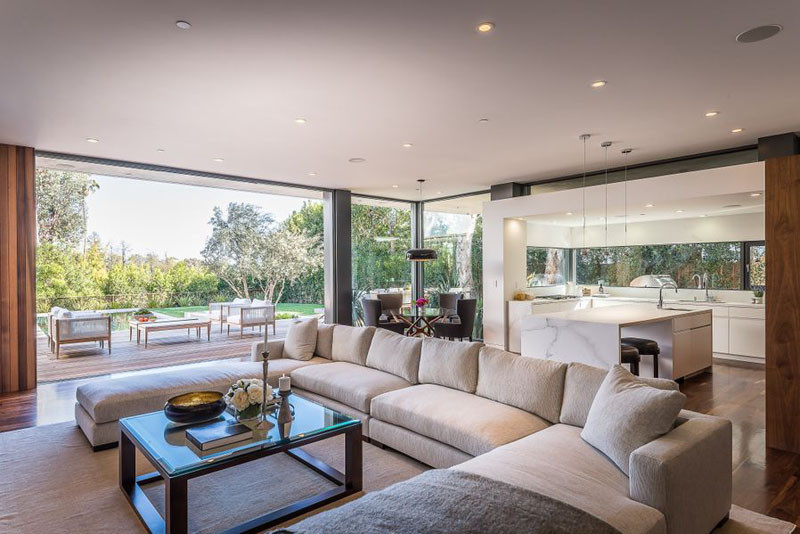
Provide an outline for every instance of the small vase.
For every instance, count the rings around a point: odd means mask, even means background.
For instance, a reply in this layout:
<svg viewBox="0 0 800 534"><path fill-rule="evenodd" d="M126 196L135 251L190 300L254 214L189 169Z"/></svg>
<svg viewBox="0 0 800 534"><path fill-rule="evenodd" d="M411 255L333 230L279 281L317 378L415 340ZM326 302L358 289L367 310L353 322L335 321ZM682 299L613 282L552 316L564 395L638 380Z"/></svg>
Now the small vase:
<svg viewBox="0 0 800 534"><path fill-rule="evenodd" d="M236 411L236 419L240 422L251 422L259 418L260 414L261 404L252 404L244 410L240 411Z"/></svg>

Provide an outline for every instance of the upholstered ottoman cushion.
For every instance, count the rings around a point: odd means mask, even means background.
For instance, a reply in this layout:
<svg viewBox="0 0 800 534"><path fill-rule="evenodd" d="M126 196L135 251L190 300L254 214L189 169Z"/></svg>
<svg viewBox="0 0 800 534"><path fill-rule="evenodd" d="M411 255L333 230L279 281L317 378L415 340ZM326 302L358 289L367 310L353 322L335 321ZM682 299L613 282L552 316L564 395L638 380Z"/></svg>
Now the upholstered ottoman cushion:
<svg viewBox="0 0 800 534"><path fill-rule="evenodd" d="M523 410L458 390L431 384L423 384L383 394L373 399L369 412L373 419L396 425L446 444L474 456L482 454L499 446L546 428L550 425L541 418Z"/></svg>
<svg viewBox="0 0 800 534"><path fill-rule="evenodd" d="M370 402L373 398L386 392L412 386L409 382L395 375L367 367L345 362L334 362L323 365L314 365L298 369L292 372L291 376L293 385L297 387L337 401L365 413L369 413Z"/></svg>

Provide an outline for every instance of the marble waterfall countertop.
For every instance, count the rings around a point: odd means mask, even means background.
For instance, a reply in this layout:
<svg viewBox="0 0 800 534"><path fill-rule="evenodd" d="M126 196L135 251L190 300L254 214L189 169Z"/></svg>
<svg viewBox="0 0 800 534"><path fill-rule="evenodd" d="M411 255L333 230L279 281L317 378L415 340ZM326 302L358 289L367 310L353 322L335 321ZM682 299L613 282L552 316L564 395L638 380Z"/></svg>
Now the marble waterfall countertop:
<svg viewBox="0 0 800 534"><path fill-rule="evenodd" d="M651 304L622 304L615 306L580 309L543 314L549 318L562 319L568 321L576 321L617 325L621 327L645 324L667 320L678 317L708 313L703 309L681 309L676 306L666 306L660 310ZM534 319L538 316L531 316L530 319Z"/></svg>
<svg viewBox="0 0 800 534"><path fill-rule="evenodd" d="M567 298L557 299L551 299L540 297L529 300L510 300L507 302L523 305L534 305L532 306L551 304L559 302L578 302L584 300L593 300L620 303L642 304L647 303L657 304L658 298L640 297L606 296L602 297L595 294L589 297L575 296L571 296ZM712 307L719 306L726 307L759 308L763 309L766 305L746 302L732 301L721 301L717 300L709 302L702 300L696 300L665 298L664 303L667 307L696 306Z"/></svg>

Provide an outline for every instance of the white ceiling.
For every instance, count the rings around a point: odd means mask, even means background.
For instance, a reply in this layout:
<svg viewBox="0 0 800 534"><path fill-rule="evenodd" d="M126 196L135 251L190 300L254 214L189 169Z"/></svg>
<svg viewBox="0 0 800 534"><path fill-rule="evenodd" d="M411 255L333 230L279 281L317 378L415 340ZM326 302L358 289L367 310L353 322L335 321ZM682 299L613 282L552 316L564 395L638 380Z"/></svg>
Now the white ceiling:
<svg viewBox="0 0 800 534"><path fill-rule="evenodd" d="M798 51L800 47L800 2L735 0L650 2L632 1L422 1L382 2L313 0L304 2L191 0L3 0L0 11L0 141L46 150L202 170L416 200L416 178L426 178L426 198L487 189L488 185L523 178L535 180L574 173L581 169L580 133L592 132L588 153L591 169L602 166L601 140L614 140L609 165L622 163L618 148L633 146L632 163L755 143L759 136L800 130ZM746 45L734 41L738 32L766 23L781 23L786 29L768 41ZM474 26L485 19L496 23L495 32L478 35ZM595 78L608 80L608 86L597 90L587 87ZM190 20L191 30L178 30L175 20ZM721 115L707 120L702 114L714 108ZM353 157L367 158L365 163L347 163ZM739 135L729 133L734 126L746 129ZM293 122L298 116L309 120L304 126Z"/></svg>

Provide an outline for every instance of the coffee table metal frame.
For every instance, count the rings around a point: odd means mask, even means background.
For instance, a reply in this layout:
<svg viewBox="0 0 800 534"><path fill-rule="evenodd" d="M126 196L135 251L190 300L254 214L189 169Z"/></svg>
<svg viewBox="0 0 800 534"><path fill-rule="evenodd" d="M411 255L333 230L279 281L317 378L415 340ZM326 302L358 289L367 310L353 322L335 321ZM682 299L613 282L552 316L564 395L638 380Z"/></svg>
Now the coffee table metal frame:
<svg viewBox="0 0 800 534"><path fill-rule="evenodd" d="M177 476L170 476L157 461L124 426L120 424L119 455L119 484L137 515L150 533L182 534L188 532L188 480L283 452L338 486L260 516L226 530L224 534L237 534L254 533L269 528L362 490L362 428L360 420L355 424L324 431L308 437L267 448L261 448L207 465L197 470ZM335 436L345 434L345 473L340 472L317 458L297 448ZM165 518L161 516L143 491L142 486L160 481L165 481ZM135 463L137 448L158 471L136 477Z"/></svg>

